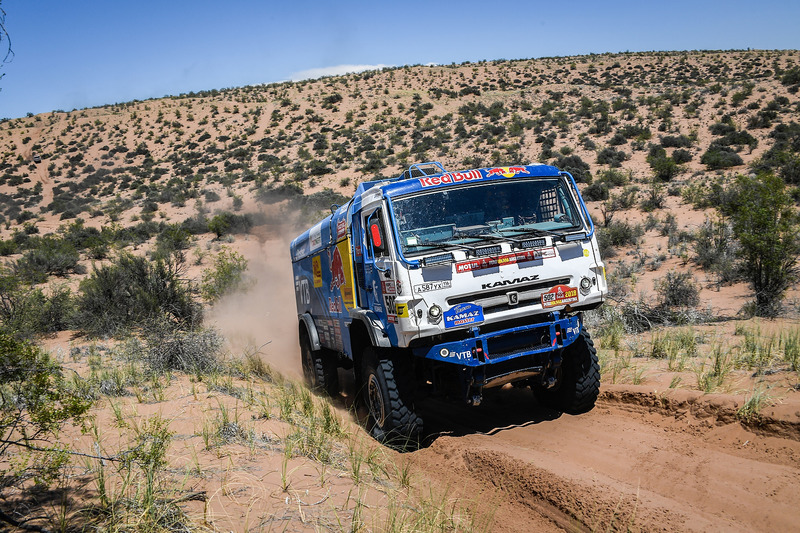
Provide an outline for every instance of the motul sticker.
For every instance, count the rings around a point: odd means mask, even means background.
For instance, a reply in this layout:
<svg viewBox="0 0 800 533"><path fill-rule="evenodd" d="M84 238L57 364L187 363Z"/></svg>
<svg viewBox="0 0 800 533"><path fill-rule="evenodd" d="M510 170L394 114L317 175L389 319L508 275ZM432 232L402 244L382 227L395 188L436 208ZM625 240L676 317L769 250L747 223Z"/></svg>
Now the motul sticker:
<svg viewBox="0 0 800 533"><path fill-rule="evenodd" d="M548 308L570 304L578 302L578 289L564 285L558 285L541 295L542 308Z"/></svg>
<svg viewBox="0 0 800 533"><path fill-rule="evenodd" d="M551 247L524 251L493 257L478 258L467 261L456 263L456 273L462 273L484 269L536 260L547 259L556 257L555 249Z"/></svg>
<svg viewBox="0 0 800 533"><path fill-rule="evenodd" d="M463 326L471 324L484 322L483 308L478 305L470 303L463 303L455 306L447 311L443 314L444 320L445 328L449 328Z"/></svg>

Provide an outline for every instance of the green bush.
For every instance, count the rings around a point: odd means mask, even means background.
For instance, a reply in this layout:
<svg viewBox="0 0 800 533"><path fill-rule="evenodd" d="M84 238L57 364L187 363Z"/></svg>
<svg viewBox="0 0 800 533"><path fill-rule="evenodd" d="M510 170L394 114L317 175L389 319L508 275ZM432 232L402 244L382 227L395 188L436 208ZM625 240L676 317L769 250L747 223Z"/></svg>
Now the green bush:
<svg viewBox="0 0 800 533"><path fill-rule="evenodd" d="M215 257L213 268L208 269L203 272L202 280L200 286L200 293L207 301L214 301L218 299L226 293L231 292L243 287L245 283L243 275L247 268L248 262L242 255L234 251L224 249Z"/></svg>
<svg viewBox="0 0 800 533"><path fill-rule="evenodd" d="M30 239L26 245L28 249L19 260L14 263L14 270L22 279L31 283L41 283L47 280L48 275L64 276L69 273L79 271L78 266L80 255L73 245L63 239L52 237Z"/></svg>
<svg viewBox="0 0 800 533"><path fill-rule="evenodd" d="M750 282L755 294L755 314L759 316L774 316L779 314L785 292L798 278L797 262L800 255L800 216L793 204L782 179L769 173L756 176L737 175L732 197L727 203L721 204L722 213L731 217L734 234L739 241L744 274Z"/></svg>
<svg viewBox="0 0 800 533"><path fill-rule="evenodd" d="M743 161L740 156L728 147L712 144L701 158L701 163L707 165L709 170L715 170L727 168L735 166L742 165Z"/></svg>
<svg viewBox="0 0 800 533"><path fill-rule="evenodd" d="M70 290L63 286L52 286L47 293L40 288L33 288L23 283L19 277L5 267L0 267L0 323L6 331L12 331L27 338L37 335L51 333L71 328L74 311L74 300Z"/></svg>
<svg viewBox="0 0 800 533"><path fill-rule="evenodd" d="M70 389L67 385L59 366L49 355L30 343L18 339L6 331L0 331L0 377L0 455L4 460L8 451L15 448L34 448L46 446L47 441L55 439L60 428L67 421L80 421L91 406L91 402Z"/></svg>
<svg viewBox="0 0 800 533"><path fill-rule="evenodd" d="M617 168L621 166L622 162L626 161L628 157L624 152L610 147L607 147L600 151L597 156L597 164L608 164L613 168Z"/></svg>
<svg viewBox="0 0 800 533"><path fill-rule="evenodd" d="M81 282L77 303L76 323L79 328L94 336L117 335L146 325L148 321L166 318L176 329L188 329L201 322L202 308L192 299L190 286L182 279L180 263L173 258L157 258L154 262L128 254L122 254L111 264L96 268L90 276Z"/></svg>
<svg viewBox="0 0 800 533"><path fill-rule="evenodd" d="M720 283L730 283L740 278L739 266L735 263L738 247L735 241L731 227L723 218L715 220L706 219L702 226L696 231L693 237L693 246L695 254L694 261L705 271L716 274Z"/></svg>

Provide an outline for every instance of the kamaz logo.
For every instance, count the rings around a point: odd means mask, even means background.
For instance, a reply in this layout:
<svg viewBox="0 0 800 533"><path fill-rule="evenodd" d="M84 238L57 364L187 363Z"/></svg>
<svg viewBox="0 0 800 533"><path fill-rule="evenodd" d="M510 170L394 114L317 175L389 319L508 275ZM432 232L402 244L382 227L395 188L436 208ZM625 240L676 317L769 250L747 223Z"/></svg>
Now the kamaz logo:
<svg viewBox="0 0 800 533"><path fill-rule="evenodd" d="M488 283L482 284L482 289L488 289L511 285L526 282L538 280L539 275L533 275L513 279L509 280L503 280L492 283Z"/></svg>

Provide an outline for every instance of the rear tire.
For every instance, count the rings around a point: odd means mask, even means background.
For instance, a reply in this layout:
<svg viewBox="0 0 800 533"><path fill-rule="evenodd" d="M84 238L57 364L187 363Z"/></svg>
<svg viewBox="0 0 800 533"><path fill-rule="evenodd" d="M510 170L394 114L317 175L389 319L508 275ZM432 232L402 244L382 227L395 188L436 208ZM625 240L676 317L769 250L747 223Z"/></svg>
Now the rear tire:
<svg viewBox="0 0 800 533"><path fill-rule="evenodd" d="M554 388L546 389L540 385L533 387L536 398L542 404L550 408L571 414L579 414L587 412L593 409L599 394L600 382L600 369L596 349L590 336L586 329L582 328L578 338L570 345L563 349L560 376Z"/></svg>
<svg viewBox="0 0 800 533"><path fill-rule="evenodd" d="M335 354L325 349L316 350L312 350L310 341L307 333L305 329L301 327L300 337L301 359L305 381L312 390L324 392L331 396L335 396L339 394L338 371L335 359Z"/></svg>
<svg viewBox="0 0 800 533"><path fill-rule="evenodd" d="M423 425L422 419L416 414L413 403L413 382L408 362L401 361L396 357L391 357L384 351L377 351L371 347L364 349L362 360L361 385L363 399L368 411L367 429L372 436L381 443L402 449L413 448L418 445Z"/></svg>

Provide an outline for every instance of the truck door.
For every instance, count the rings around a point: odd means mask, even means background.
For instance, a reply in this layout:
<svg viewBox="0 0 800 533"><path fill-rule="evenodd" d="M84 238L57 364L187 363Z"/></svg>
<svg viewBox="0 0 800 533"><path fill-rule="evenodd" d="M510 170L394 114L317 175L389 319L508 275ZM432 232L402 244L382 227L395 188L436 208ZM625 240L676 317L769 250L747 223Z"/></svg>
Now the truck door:
<svg viewBox="0 0 800 533"><path fill-rule="evenodd" d="M362 236L360 240L362 244L363 264L363 278L359 270L358 276L359 294L362 307L369 307L378 316L390 338L394 336L394 329L392 325L398 321L395 307L396 289L396 283L391 254L391 240L388 233L383 208L369 210L363 210L359 217Z"/></svg>

